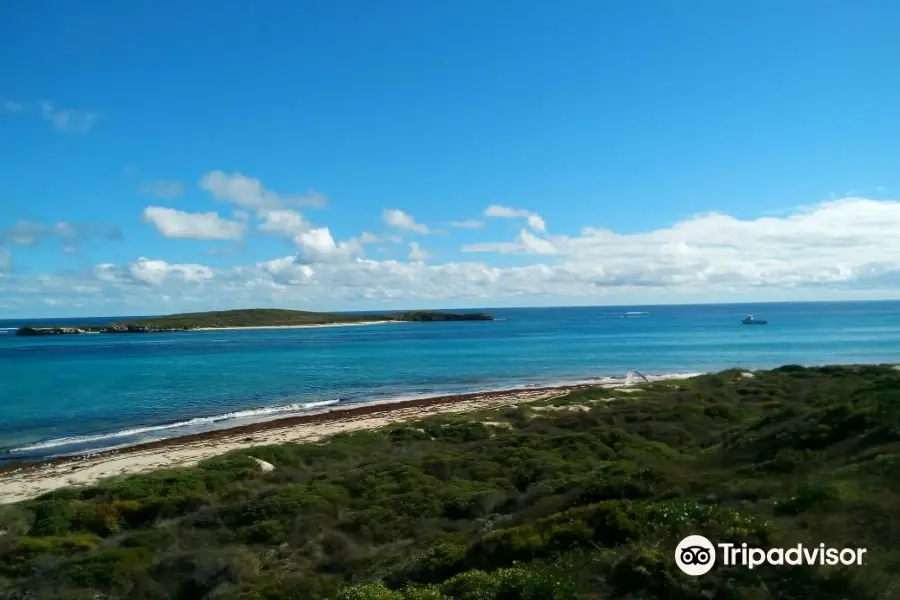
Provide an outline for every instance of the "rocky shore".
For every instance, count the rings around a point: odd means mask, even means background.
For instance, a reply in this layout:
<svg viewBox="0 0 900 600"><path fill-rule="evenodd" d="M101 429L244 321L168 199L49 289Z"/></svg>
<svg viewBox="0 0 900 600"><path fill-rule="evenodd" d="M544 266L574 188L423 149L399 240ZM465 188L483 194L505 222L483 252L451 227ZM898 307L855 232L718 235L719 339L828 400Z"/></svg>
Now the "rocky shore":
<svg viewBox="0 0 900 600"><path fill-rule="evenodd" d="M19 328L16 332L16 336L43 336L70 335L90 333L142 333L184 331L190 329L186 327L157 327L145 325L111 325L100 327L30 327L28 326Z"/></svg>

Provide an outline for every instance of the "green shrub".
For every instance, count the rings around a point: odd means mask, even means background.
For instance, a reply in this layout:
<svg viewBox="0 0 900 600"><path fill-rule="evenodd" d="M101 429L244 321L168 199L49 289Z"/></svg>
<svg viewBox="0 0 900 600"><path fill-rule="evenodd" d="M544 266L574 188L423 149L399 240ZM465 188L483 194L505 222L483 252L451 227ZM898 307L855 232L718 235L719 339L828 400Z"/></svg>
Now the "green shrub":
<svg viewBox="0 0 900 600"><path fill-rule="evenodd" d="M376 582L347 588L341 591L337 597L337 600L405 600L402 593L388 589L382 582Z"/></svg>
<svg viewBox="0 0 900 600"><path fill-rule="evenodd" d="M0 574L10 576L22 576L30 573L41 559L63 557L91 550L101 541L98 537L91 535L76 534L66 536L31 537L27 536L6 536L0 537Z"/></svg>
<svg viewBox="0 0 900 600"><path fill-rule="evenodd" d="M893 592L900 559L892 544L900 537L900 521L894 518L900 498L900 372L892 367L794 368L742 375L740 369L674 383L643 386L634 394L587 389L552 402L558 405L591 403L589 410L536 411L527 406L447 417L344 435L318 443L263 446L222 456L194 467L112 479L91 487L62 489L0 511L0 597L12 600L164 599L259 600L362 598L389 600L549 599L710 600L886 598ZM671 561L671 550L686 533L763 547L823 541L831 545L860 545L869 549L866 569L715 569L702 578L684 578ZM251 456L274 462L275 472L262 473ZM506 421L511 427L485 426L490 421Z"/></svg>
<svg viewBox="0 0 900 600"><path fill-rule="evenodd" d="M77 585L86 588L102 589L121 586L127 589L146 572L153 560L153 553L145 548L128 548L124 547L101 550L66 562L63 568L64 575Z"/></svg>

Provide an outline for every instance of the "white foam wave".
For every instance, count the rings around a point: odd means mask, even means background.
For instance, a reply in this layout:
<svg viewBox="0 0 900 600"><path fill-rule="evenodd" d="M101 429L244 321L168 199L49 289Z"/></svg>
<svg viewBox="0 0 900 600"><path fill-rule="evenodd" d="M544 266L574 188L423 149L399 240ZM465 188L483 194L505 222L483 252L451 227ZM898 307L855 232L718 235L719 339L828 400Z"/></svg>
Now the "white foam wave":
<svg viewBox="0 0 900 600"><path fill-rule="evenodd" d="M331 400L316 402L298 403L238 411L207 417L199 417L184 421L166 424L128 429L105 434L59 438L27 445L11 449L10 453L24 452L48 449L79 444L88 444L101 441L133 436L160 431L191 427L228 420L244 419L284 413L308 411L338 404L341 400Z"/></svg>
<svg viewBox="0 0 900 600"><path fill-rule="evenodd" d="M207 417L200 417L175 423L129 429L106 434L60 438L23 446L9 450L10 454L98 442L181 428L187 428L240 419L250 419L256 422L269 420L285 413L310 411L341 403L340 399L318 402L298 403L238 411ZM376 400L353 402L353 407L362 406L383 405L444 397L449 395L493 393L508 390L526 390L530 388L555 387L568 387L580 385L598 385L615 388L626 385L626 376L599 376L590 378L559 380L553 380L515 385L510 385L499 382L495 385L478 389L401 394ZM671 372L645 375L649 382L692 378L705 374L701 372ZM108 449L128 447L135 442L102 447ZM163 439L167 436L155 436L153 440ZM95 448L92 452L100 451Z"/></svg>
<svg viewBox="0 0 900 600"><path fill-rule="evenodd" d="M557 388L587 385L615 388L625 386L628 377L624 376L603 376L575 379L545 380L514 385L503 382L499 382L492 386L452 391L439 391L424 393L414 393L395 395L382 399L354 402L353 407L365 406L384 405L420 400L427 400L459 395L480 394L486 394L509 391L525 391L536 388ZM647 382L687 379L704 375L704 372L668 372L656 374L646 374Z"/></svg>

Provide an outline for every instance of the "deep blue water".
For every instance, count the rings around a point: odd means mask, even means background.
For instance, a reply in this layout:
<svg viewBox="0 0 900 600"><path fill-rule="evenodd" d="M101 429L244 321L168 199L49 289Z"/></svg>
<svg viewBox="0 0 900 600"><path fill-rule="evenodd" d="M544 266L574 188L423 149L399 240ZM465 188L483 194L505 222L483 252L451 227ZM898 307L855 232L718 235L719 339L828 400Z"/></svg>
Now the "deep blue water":
<svg viewBox="0 0 900 600"><path fill-rule="evenodd" d="M492 322L418 323L329 328L188 332L139 335L89 335L40 338L15 337L11 331L24 322L0 320L0 449L11 451L0 460L32 458L144 441L307 411L330 405L620 376L632 367L646 374L713 371L731 367L769 368L787 364L827 364L900 362L900 302L854 302L683 306L486 309L498 318ZM766 326L742 326L739 320L751 312L770 321ZM111 319L50 319L55 324L100 324Z"/></svg>

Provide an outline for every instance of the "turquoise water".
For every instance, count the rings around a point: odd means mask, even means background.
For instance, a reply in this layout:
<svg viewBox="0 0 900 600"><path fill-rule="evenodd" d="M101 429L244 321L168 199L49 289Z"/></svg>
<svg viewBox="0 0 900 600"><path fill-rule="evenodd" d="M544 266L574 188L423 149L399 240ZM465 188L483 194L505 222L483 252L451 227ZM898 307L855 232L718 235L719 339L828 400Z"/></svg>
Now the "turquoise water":
<svg viewBox="0 0 900 600"><path fill-rule="evenodd" d="M819 364L900 362L900 302L731 305L514 309L486 309L498 318L492 322L417 323L325 328L191 332L136 335L89 335L22 339L10 334L21 322L0 320L0 448L4 453L0 460L20 460L134 443L353 403L621 376L632 367L646 374L712 371L731 367L768 368L786 364ZM742 326L739 321L749 312L770 322L764 326Z"/></svg>

